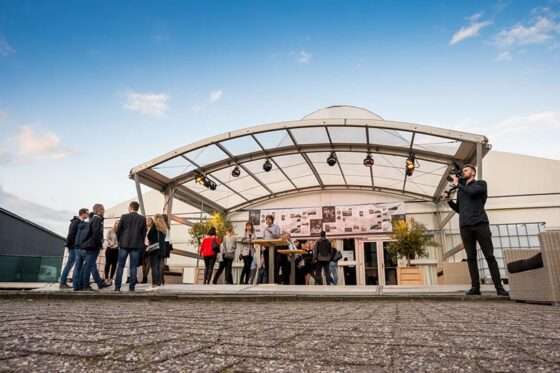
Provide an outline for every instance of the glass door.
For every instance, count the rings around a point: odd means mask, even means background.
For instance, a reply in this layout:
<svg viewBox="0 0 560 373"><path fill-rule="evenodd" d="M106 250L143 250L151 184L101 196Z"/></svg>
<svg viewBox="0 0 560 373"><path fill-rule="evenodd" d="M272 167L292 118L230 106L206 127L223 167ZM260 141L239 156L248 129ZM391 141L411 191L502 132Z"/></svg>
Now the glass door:
<svg viewBox="0 0 560 373"><path fill-rule="evenodd" d="M377 242L373 241L364 241L363 245L364 275L365 285L380 285L380 263L378 255L378 249Z"/></svg>
<svg viewBox="0 0 560 373"><path fill-rule="evenodd" d="M381 241L377 243L382 247L383 255L382 253L383 259L383 264L382 266L384 274L383 274L385 285L397 285L397 273L398 261L396 256L390 254L388 249L389 241Z"/></svg>
<svg viewBox="0 0 560 373"><path fill-rule="evenodd" d="M358 278L359 285L397 285L397 258L389 253L388 246L390 241L386 239L378 239L380 240L361 241L360 249L357 253L357 263L360 272Z"/></svg>

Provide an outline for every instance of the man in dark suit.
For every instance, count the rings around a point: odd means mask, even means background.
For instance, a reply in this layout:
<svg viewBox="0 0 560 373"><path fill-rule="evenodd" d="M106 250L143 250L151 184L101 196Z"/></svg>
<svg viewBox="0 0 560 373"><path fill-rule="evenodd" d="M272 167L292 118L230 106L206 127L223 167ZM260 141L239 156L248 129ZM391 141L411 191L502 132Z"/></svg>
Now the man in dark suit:
<svg viewBox="0 0 560 373"><path fill-rule="evenodd" d="M117 236L119 244L119 250L118 265L115 283L115 291L120 291L124 267L128 256L130 256L130 267L129 272L130 276L129 287L130 291L134 291L137 280L137 268L142 252L145 247L145 241L147 230L145 217L138 213L139 206L138 202L134 201L129 204L129 213L121 216L117 231Z"/></svg>
<svg viewBox="0 0 560 373"><path fill-rule="evenodd" d="M80 285L73 287L77 290L93 290L89 285L90 276L92 276L99 289L109 286L100 277L97 267L97 260L99 253L102 248L103 240L104 223L103 222L105 210L103 204L95 204L92 209L93 210L93 214L89 220L89 232L87 235L85 240L80 245L80 254L83 259L83 264L80 273Z"/></svg>

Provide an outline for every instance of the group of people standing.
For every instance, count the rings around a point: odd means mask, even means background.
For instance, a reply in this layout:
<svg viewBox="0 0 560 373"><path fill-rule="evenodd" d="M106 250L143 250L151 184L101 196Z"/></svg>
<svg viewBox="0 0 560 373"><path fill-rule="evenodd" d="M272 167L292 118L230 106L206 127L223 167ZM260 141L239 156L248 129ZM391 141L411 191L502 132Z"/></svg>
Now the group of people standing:
<svg viewBox="0 0 560 373"><path fill-rule="evenodd" d="M139 203L134 201L129 204L129 212L116 221L104 240L104 216L105 210L102 204L94 204L91 215L86 208L80 209L78 215L71 220L67 238L68 259L61 275L60 282L60 288L71 288L67 283L69 272L73 266L72 287L74 291L86 290L91 291L95 290L89 285L92 276L99 290L114 285L114 291L120 291L122 283L124 269L127 259L129 259L129 277L127 281L130 291L134 291L137 283L137 267L143 265L144 277L150 269L152 276L152 290L163 284L163 271L165 258L169 256L171 246L166 240L169 229L169 223L164 215L157 214L152 218L146 218L138 213ZM97 259L102 249L105 249L105 259L104 278L102 279L97 268Z"/></svg>
<svg viewBox="0 0 560 373"><path fill-rule="evenodd" d="M235 259L236 252L239 251L239 258L243 265L238 284L268 283L268 275L269 255L275 255L274 282L284 284L289 284L291 269L289 258L268 247L261 247L259 261L253 242L256 238L252 222L246 222L243 236L237 237L234 232L233 228L229 228L221 240L217 235L216 230L213 226L202 240L199 249L199 254L204 258L204 284L217 284L221 275L225 270L225 284L233 284L232 266ZM296 269L295 279L296 284L307 285L313 280L315 284L323 284L323 275L327 285L337 285L337 263L342 257L340 251L336 250L327 238L326 233L322 231L318 240L313 244L309 241L292 241L288 234L282 234L280 227L274 223L274 217L270 215L265 218L266 225L263 230L263 240L270 240L284 238L288 244L288 248L304 252L301 254L297 254L295 259ZM214 274L215 263L219 263L217 270Z"/></svg>

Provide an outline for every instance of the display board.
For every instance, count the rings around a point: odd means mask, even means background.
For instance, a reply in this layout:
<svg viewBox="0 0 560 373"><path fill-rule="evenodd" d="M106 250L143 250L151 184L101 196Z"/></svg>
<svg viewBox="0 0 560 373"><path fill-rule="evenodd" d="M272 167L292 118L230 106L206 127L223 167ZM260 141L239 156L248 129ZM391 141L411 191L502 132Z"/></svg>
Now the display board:
<svg viewBox="0 0 560 373"><path fill-rule="evenodd" d="M318 236L323 229L329 236L338 235L348 235L378 233L392 232L392 220L404 217L404 203L396 203L382 203L374 204L330 206L283 209L249 210L249 220L253 223L257 237L262 236L262 229L265 225L265 217L271 214L274 218L274 223L280 227L282 232L287 232L293 237L301 237Z"/></svg>

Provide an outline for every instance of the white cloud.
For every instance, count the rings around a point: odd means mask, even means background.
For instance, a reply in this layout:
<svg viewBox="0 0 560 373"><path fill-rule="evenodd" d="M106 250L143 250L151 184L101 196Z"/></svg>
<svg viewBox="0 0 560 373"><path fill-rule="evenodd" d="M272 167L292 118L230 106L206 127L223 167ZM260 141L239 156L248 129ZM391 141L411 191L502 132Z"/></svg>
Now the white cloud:
<svg viewBox="0 0 560 373"><path fill-rule="evenodd" d="M4 37L0 35L0 56L7 56L16 52L15 50L8 42Z"/></svg>
<svg viewBox="0 0 560 373"><path fill-rule="evenodd" d="M560 149L557 144L557 140L560 129L560 111L543 111L519 115L514 115L494 123L482 123L469 120L456 126L456 128L462 130L470 132L483 134L488 137L493 149L499 151L503 151L555 159L560 159Z"/></svg>
<svg viewBox="0 0 560 373"><path fill-rule="evenodd" d="M469 25L461 27L459 30L454 33L449 43L450 45L454 45L463 41L467 39L479 36L481 30L486 27L493 23L489 21L481 21L482 13L477 13L467 18L469 21Z"/></svg>
<svg viewBox="0 0 560 373"><path fill-rule="evenodd" d="M302 50L296 53L296 61L301 64L308 64L311 62L312 58L312 54L304 50Z"/></svg>
<svg viewBox="0 0 560 373"><path fill-rule="evenodd" d="M24 199L5 191L0 184L0 206L12 212L54 231L59 234L64 236L67 232L68 222L70 217L75 214L69 211L59 211Z"/></svg>
<svg viewBox="0 0 560 373"><path fill-rule="evenodd" d="M0 110L0 121L5 120L3 119L7 118L7 114L8 115L5 111Z"/></svg>
<svg viewBox="0 0 560 373"><path fill-rule="evenodd" d="M191 110L195 113L199 113L200 112L209 106L221 100L223 96L223 91L222 89L218 89L209 92L207 100L201 104L197 103L191 106Z"/></svg>
<svg viewBox="0 0 560 373"><path fill-rule="evenodd" d="M525 26L520 24L505 30L500 31L496 37L496 45L501 48L509 48L532 44L541 44L553 40L560 32L560 24L553 19L543 16L537 16L530 25Z"/></svg>
<svg viewBox="0 0 560 373"><path fill-rule="evenodd" d="M507 61L511 61L512 60L512 56L510 52L509 51L505 51L503 52L502 52L497 56L495 60L499 62Z"/></svg>
<svg viewBox="0 0 560 373"><path fill-rule="evenodd" d="M53 159L59 159L64 157L70 153L70 151L62 147L58 136L51 132L37 132L30 127L26 126L22 126L16 136L17 154L21 160L52 158Z"/></svg>
<svg viewBox="0 0 560 373"><path fill-rule="evenodd" d="M0 145L0 165L16 163L27 163L35 160L50 159L60 159L65 157L70 154L74 153L74 151L62 145L59 137L51 131L41 131L39 132L28 126L20 127L15 135L7 137Z"/></svg>
<svg viewBox="0 0 560 373"><path fill-rule="evenodd" d="M215 90L210 92L209 97L209 101L210 103L214 103L218 101L222 98L223 94L223 92L220 88L219 90Z"/></svg>
<svg viewBox="0 0 560 373"><path fill-rule="evenodd" d="M544 111L523 115L513 116L498 123L494 128L494 134L507 135L518 132L528 131L530 132L535 131L536 134L543 130L560 130L560 112L550 111Z"/></svg>
<svg viewBox="0 0 560 373"><path fill-rule="evenodd" d="M126 101L123 107L128 110L138 112L145 115L156 116L162 116L168 111L168 106L169 96L163 93L147 93L129 92L126 96Z"/></svg>
<svg viewBox="0 0 560 373"><path fill-rule="evenodd" d="M524 114L513 115L501 120L493 122L483 122L469 118L457 123L452 127L460 130L475 133L482 134L488 137L494 151L503 151L560 160L560 149L558 146L558 133L560 133L560 111L553 111L549 110Z"/></svg>

